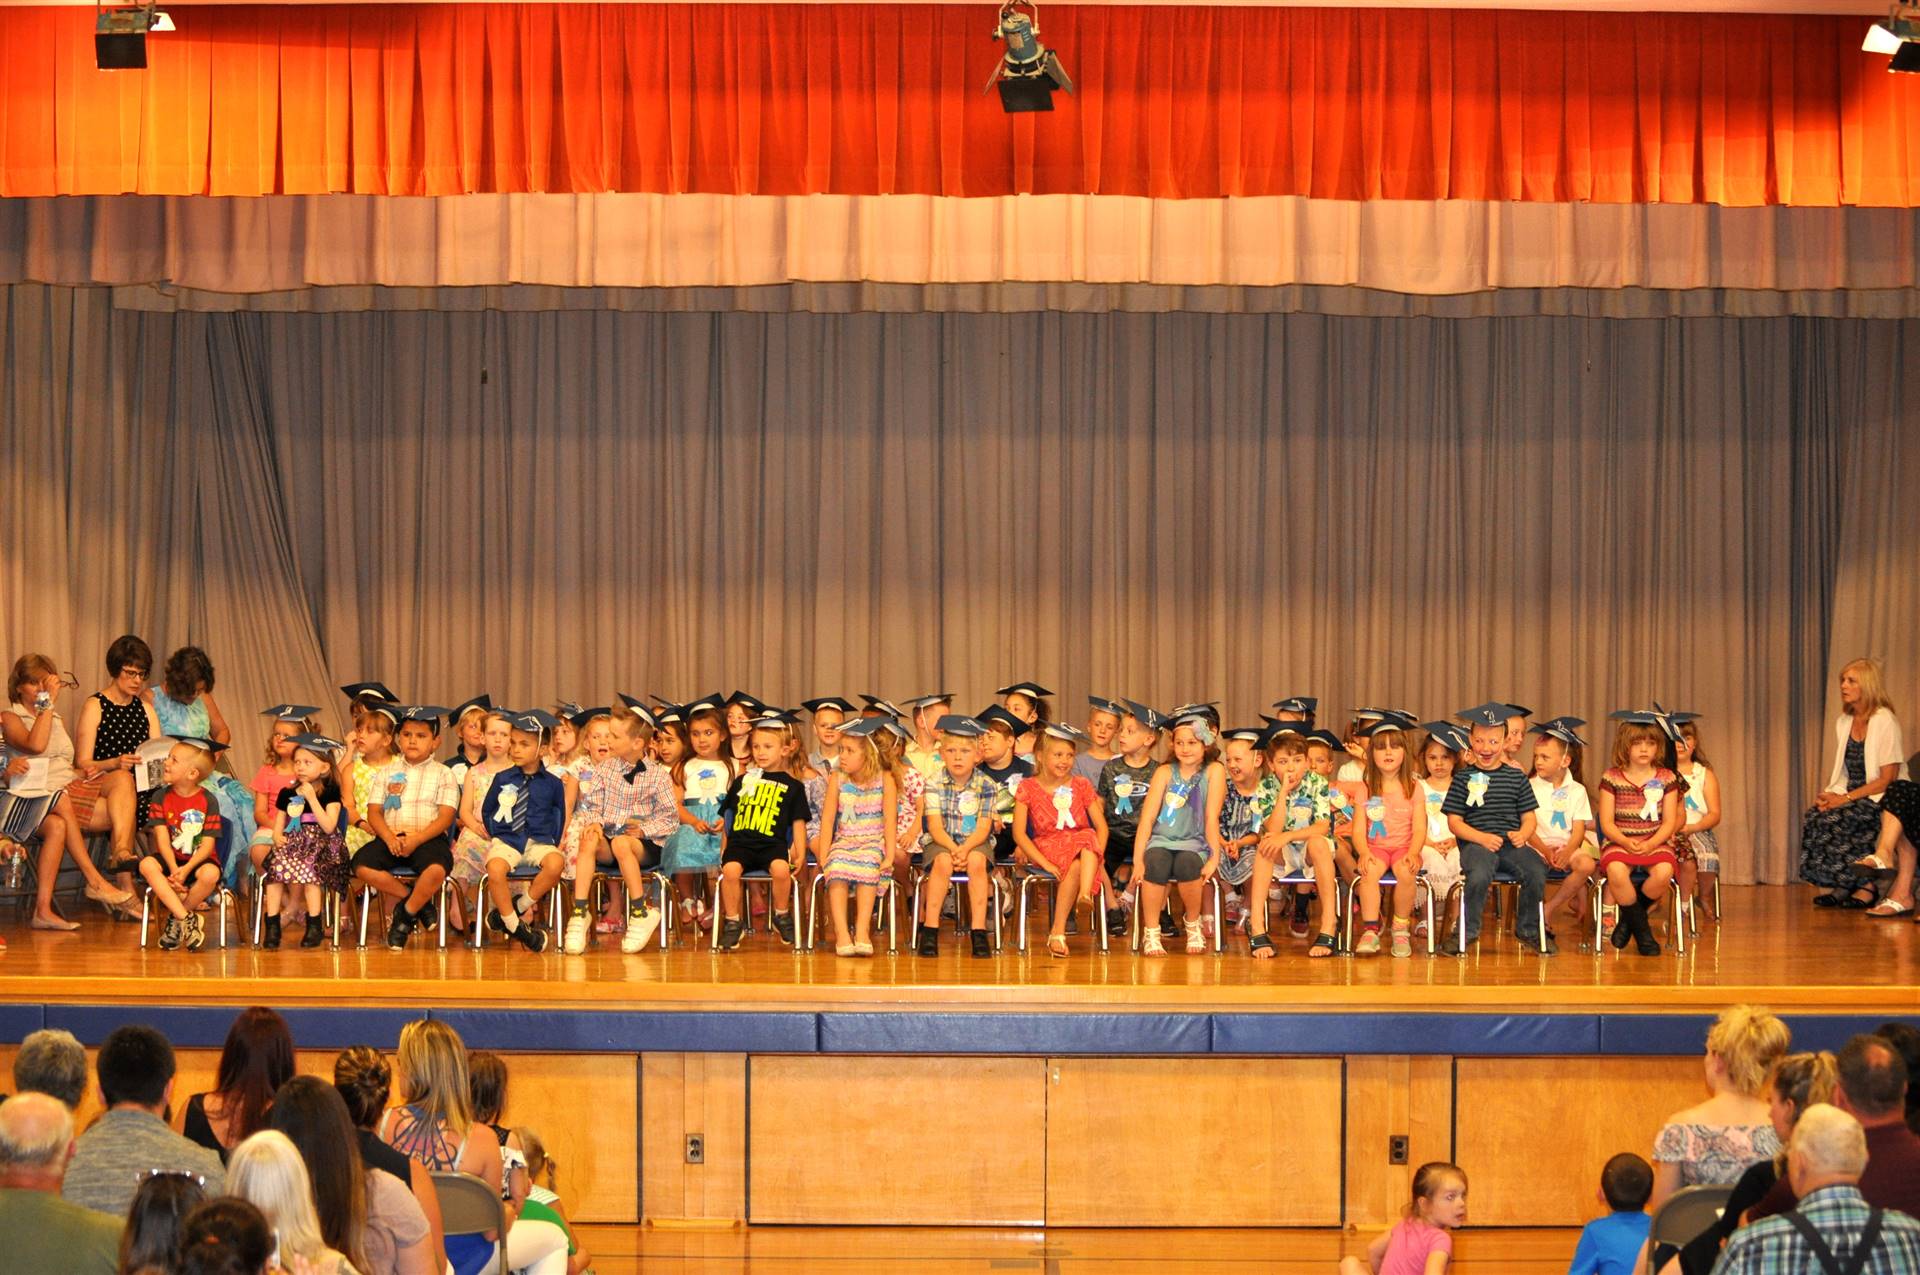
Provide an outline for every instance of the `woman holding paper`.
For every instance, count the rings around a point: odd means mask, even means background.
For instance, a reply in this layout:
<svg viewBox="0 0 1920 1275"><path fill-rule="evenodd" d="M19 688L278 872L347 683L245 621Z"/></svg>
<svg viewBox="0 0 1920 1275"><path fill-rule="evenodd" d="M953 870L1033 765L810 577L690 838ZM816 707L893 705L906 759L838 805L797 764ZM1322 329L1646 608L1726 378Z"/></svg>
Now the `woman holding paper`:
<svg viewBox="0 0 1920 1275"><path fill-rule="evenodd" d="M122 843L113 812L117 806L124 818L125 844L131 846L135 786L127 770L100 771L96 777L82 778L76 776L74 743L54 705L66 681L47 657L31 653L15 660L8 683L10 703L0 714L0 734L5 740L7 795L0 802L8 825L38 818L37 827L5 827L7 834L22 839L37 832L41 840L33 929L70 930L78 927L60 916L51 902L63 848L86 878L85 894L111 912L131 907L131 892L113 887L94 866L85 846L84 833L114 828L116 845Z"/></svg>

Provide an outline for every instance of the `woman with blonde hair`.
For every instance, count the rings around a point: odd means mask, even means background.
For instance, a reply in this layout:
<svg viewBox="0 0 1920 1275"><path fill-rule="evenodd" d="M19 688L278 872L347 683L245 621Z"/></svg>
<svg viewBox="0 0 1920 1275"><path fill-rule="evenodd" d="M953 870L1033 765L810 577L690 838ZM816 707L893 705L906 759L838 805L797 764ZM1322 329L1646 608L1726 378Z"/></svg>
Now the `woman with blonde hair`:
<svg viewBox="0 0 1920 1275"><path fill-rule="evenodd" d="M1810 883L1827 888L1828 893L1814 897L1814 906L1865 910L1876 902L1871 876L1854 865L1874 851L1881 832L1881 800L1886 789L1893 781L1909 777L1901 731L1877 661L1863 658L1851 661L1841 669L1839 684L1842 711L1834 723L1837 750L1828 783L1803 817L1801 876Z"/></svg>
<svg viewBox="0 0 1920 1275"><path fill-rule="evenodd" d="M1650 1213L1684 1185L1731 1185L1754 1163L1779 1154L1782 1145L1772 1125L1766 1093L1768 1079L1791 1043L1788 1027L1772 1013L1754 1006L1736 1005L1723 1012L1708 1033L1703 1066L1711 1098L1671 1115L1656 1137L1652 1156L1655 1172L1653 1195L1647 1206Z"/></svg>
<svg viewBox="0 0 1920 1275"><path fill-rule="evenodd" d="M291 1269L294 1258L304 1261L316 1275L360 1275L352 1259L327 1245L314 1204L311 1180L301 1155L286 1135L274 1130L263 1130L247 1138L234 1149L227 1166L226 1187L228 1195L247 1201L259 1209L277 1236L281 1266Z"/></svg>

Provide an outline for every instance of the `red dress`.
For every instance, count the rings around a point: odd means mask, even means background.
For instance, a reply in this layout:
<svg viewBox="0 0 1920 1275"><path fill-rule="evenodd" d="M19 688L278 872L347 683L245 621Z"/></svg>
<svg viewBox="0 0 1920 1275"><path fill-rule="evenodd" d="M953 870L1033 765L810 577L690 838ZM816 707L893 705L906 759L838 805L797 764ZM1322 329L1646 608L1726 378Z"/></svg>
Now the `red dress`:
<svg viewBox="0 0 1920 1275"><path fill-rule="evenodd" d="M1629 837L1642 838L1655 835L1662 821L1665 799L1676 792L1679 777L1672 770L1660 768L1643 784L1633 783L1620 768L1609 768L1600 779L1600 789L1612 794L1614 805L1613 823L1620 832ZM1644 853L1634 853L1619 843L1608 841L1603 847L1600 866L1616 861L1635 867L1647 867L1662 863L1675 865L1676 855L1670 844Z"/></svg>
<svg viewBox="0 0 1920 1275"><path fill-rule="evenodd" d="M1096 798L1094 789L1084 776L1074 774L1059 789L1049 790L1034 776L1023 779L1015 798L1027 808L1029 835L1039 853L1059 871L1064 872L1081 853L1097 853L1098 846L1089 811Z"/></svg>

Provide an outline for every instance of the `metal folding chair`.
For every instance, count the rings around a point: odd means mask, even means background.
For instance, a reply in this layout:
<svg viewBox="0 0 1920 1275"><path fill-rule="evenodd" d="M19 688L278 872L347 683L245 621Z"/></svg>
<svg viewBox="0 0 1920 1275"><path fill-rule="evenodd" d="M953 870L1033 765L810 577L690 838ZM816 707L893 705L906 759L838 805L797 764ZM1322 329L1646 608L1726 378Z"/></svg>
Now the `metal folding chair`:
<svg viewBox="0 0 1920 1275"><path fill-rule="evenodd" d="M1210 907L1213 924L1213 950L1216 955L1222 952L1224 947L1223 898L1221 884L1217 876L1204 883L1211 897ZM1132 916L1130 940L1132 950L1138 952L1141 946L1143 909L1140 905L1140 896L1136 893ZM1157 926L1160 920L1156 916L1152 922ZM1210 906L1203 898L1203 907ZM1173 888L1170 884L1169 889L1170 895Z"/></svg>
<svg viewBox="0 0 1920 1275"><path fill-rule="evenodd" d="M549 933L548 951L559 953L563 931L563 890L557 885L547 896L547 929ZM480 888L477 905L471 924L471 946L475 951L484 947L486 930L485 920L489 912L496 911L487 896L486 882L483 878ZM540 865L523 864L507 873L507 881L529 882L538 877Z"/></svg>
<svg viewBox="0 0 1920 1275"><path fill-rule="evenodd" d="M1345 908L1342 932L1343 947L1347 953L1352 954L1357 913L1357 889L1359 882L1357 878L1347 883L1343 892ZM1423 872L1416 876L1416 899L1422 892L1426 899L1429 920L1426 937L1427 954L1431 957L1436 953L1435 926L1433 918L1435 903L1433 892ZM1397 877L1390 868L1381 878L1382 910L1386 908L1386 892L1397 885Z"/></svg>
<svg viewBox="0 0 1920 1275"><path fill-rule="evenodd" d="M1677 882L1670 882L1666 898L1669 912L1668 929L1668 944L1678 954L1685 954L1687 934ZM1597 871L1589 884L1592 892L1592 909L1594 920L1593 944L1595 953L1602 952L1605 935L1602 914L1602 905L1606 900L1604 876ZM1646 870L1635 868L1630 875L1636 886L1645 883Z"/></svg>
<svg viewBox="0 0 1920 1275"><path fill-rule="evenodd" d="M955 905L955 929L957 935L965 935L969 929L965 910L971 903L965 888L971 884L971 874L963 872L949 876L949 898ZM922 888L930 874L917 865L910 870L909 891L913 920L910 932L910 944L917 949L922 922L921 917ZM1003 890L999 876L991 867L987 874L991 889L990 914L993 922L990 940L996 952L1001 947L1000 904Z"/></svg>
<svg viewBox="0 0 1920 1275"><path fill-rule="evenodd" d="M1059 879L1041 869L1022 863L1017 866L1016 877L1018 884L1017 906L1016 949L1023 954L1028 950L1028 918L1031 890L1044 890L1050 900L1057 897ZM1103 891L1096 882L1088 900L1090 924L1095 927L1099 952L1109 951L1108 918ZM1217 878L1213 883L1215 887L1215 951L1220 950L1220 900Z"/></svg>
<svg viewBox="0 0 1920 1275"><path fill-rule="evenodd" d="M454 1172L433 1172L431 1176L439 1204L444 1235L461 1235L491 1232L497 1236L495 1275L509 1275L506 1238L507 1230L504 1203L500 1197L483 1179L470 1174Z"/></svg>
<svg viewBox="0 0 1920 1275"><path fill-rule="evenodd" d="M361 893L358 930L358 947L366 947L370 911L374 896L379 895L383 926L390 923L391 909L386 896L361 882ZM444 949L447 944L447 915L452 885L451 875L444 877L436 893L436 923L438 947ZM409 869L388 870L402 884L417 881L417 875Z"/></svg>
<svg viewBox="0 0 1920 1275"><path fill-rule="evenodd" d="M808 951L816 947L816 933L821 910L825 902L824 893L826 878L824 870L812 879L806 929ZM888 948L890 954L897 954L896 893L894 879L889 875L883 875L877 886L879 894L884 896L886 905ZM854 891L849 888L849 900L853 899Z"/></svg>
<svg viewBox="0 0 1920 1275"><path fill-rule="evenodd" d="M1666 1199L1654 1213L1649 1226L1649 1249L1662 1245L1683 1248L1719 1221L1733 1190L1732 1185L1697 1185L1683 1188Z"/></svg>
<svg viewBox="0 0 1920 1275"><path fill-rule="evenodd" d="M772 886L773 880L770 870L743 873L740 879L742 890L742 919L746 936L754 933L750 888L759 885L765 891L769 918L768 924L771 929L774 906ZM714 873L709 940L711 947L717 948L723 922L721 892L723 873ZM801 893L796 875L792 881L790 892L790 907L795 913L795 951L803 950L800 945L800 923L798 915Z"/></svg>

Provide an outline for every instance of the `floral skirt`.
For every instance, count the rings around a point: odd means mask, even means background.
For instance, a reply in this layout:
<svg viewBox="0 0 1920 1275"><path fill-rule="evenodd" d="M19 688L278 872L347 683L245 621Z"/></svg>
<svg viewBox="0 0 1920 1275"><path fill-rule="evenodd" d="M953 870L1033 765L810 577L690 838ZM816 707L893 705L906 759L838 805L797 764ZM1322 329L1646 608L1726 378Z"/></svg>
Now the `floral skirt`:
<svg viewBox="0 0 1920 1275"><path fill-rule="evenodd" d="M1801 876L1810 883L1832 889L1852 890L1866 884L1865 879L1851 869L1851 864L1874 849L1879 834L1880 806L1869 799L1863 798L1829 810L1809 808L1803 818Z"/></svg>

